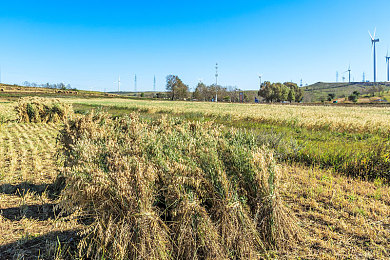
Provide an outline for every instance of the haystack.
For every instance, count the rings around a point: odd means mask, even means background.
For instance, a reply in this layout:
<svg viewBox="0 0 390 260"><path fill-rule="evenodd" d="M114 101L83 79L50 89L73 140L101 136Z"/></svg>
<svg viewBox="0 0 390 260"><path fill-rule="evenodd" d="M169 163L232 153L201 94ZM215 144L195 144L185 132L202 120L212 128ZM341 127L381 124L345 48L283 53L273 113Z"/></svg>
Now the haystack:
<svg viewBox="0 0 390 260"><path fill-rule="evenodd" d="M23 97L19 99L18 103L15 108L18 118L19 122L44 123L53 123L64 122L69 116L73 114L73 110L71 105L65 103L57 99L37 97Z"/></svg>
<svg viewBox="0 0 390 260"><path fill-rule="evenodd" d="M228 129L209 123L192 123L166 118L150 123L140 120L137 114L122 118L113 119L106 114L90 114L67 121L60 137L63 146L60 151L65 168L62 174L66 180L66 186L63 191L61 206L67 213L82 209L82 214L91 218L93 222L84 232L85 237L79 248L82 255L96 259L106 257L113 259L258 259L267 256L267 252L285 246L297 237L297 230L291 213L284 206L277 192L277 168L270 151L256 146L254 137L249 133Z"/></svg>

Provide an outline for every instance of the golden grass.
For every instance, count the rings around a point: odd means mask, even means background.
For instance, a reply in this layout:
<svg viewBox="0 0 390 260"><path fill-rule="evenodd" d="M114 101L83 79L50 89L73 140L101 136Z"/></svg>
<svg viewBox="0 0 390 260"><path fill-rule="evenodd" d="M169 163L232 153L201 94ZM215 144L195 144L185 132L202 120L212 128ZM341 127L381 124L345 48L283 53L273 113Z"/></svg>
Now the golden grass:
<svg viewBox="0 0 390 260"><path fill-rule="evenodd" d="M85 232L86 237L81 245L81 252L93 258L100 258L104 256L114 259L156 258L161 259L224 259L228 258L257 259L267 254L267 249L279 249L293 245L295 239L299 238L300 229L294 224L292 215L284 206L277 191L278 170L274 162L271 152L246 145L252 139L238 131L228 131L213 124L191 123L164 118L151 124L139 120L137 115L114 120L104 114L92 113L67 122L60 139L64 146L63 150L65 168L63 172L67 185L63 192L62 208L68 212L81 208L84 214L94 218L94 222Z"/></svg>
<svg viewBox="0 0 390 260"><path fill-rule="evenodd" d="M0 258L6 258L11 257L17 259L33 257L30 250L38 251L34 248L24 248L24 243L54 231L72 230L80 225L71 219L58 218L53 208L57 201L50 197L49 185L53 183L57 175L57 166L55 162L56 144L56 138L58 134L58 126L50 124L25 124L13 122L8 122L0 126L0 248ZM41 240L44 247L40 248L43 258L46 244L45 239ZM58 242L54 240L48 244Z"/></svg>
<svg viewBox="0 0 390 260"><path fill-rule="evenodd" d="M3 101L0 100L0 126L10 121L12 121L16 119L16 115L13 109L13 105L12 107L9 102Z"/></svg>
<svg viewBox="0 0 390 260"><path fill-rule="evenodd" d="M200 113L210 116L218 116L227 117L228 120L246 119L261 123L270 123L280 125L303 127L314 130L319 129L328 129L334 131L360 133L378 133L388 136L390 132L390 110L386 107L356 107L322 106L285 105L269 104L248 104L226 103L197 102L167 101L130 100L118 99L74 99L66 102L96 105L134 108L151 112L152 113L164 112L175 113Z"/></svg>
<svg viewBox="0 0 390 260"><path fill-rule="evenodd" d="M307 259L390 259L390 187L379 180L373 182L361 181L343 176L335 176L333 172L314 169L304 168L298 165L293 166L285 165L280 169L281 181L280 192L290 208L298 218L307 235L307 241L296 246L294 250L285 252L284 257L289 258L299 257Z"/></svg>
<svg viewBox="0 0 390 260"><path fill-rule="evenodd" d="M390 259L390 187L379 180L368 182L334 174L330 171L306 168L299 165L275 165L279 176L278 193L283 202L296 217L295 222L303 231L302 239L293 245L286 244L276 252L267 251L271 258L288 259ZM50 205L58 202L48 196L48 192L44 192L46 185L52 183L57 174L54 156L58 126L50 124L27 124L15 122L14 104L0 103L0 114L7 114L12 120L0 125L0 258L6 255L5 259L14 258L38 258L39 250L51 252L47 255L40 254L42 258L52 259L58 252L57 238L43 239L36 245L28 247L19 246L1 247L13 242L17 245L22 245L53 231L73 230L82 227L71 217L68 222L65 218L48 217ZM181 249L177 254L183 258L193 250L211 252L209 257L224 255L226 251L215 242L221 239L221 234L227 234L223 239L230 249L239 244L241 257L247 256L253 246L236 227L245 227L250 231L251 224L239 225L237 215L246 210L232 200L228 204L221 202L216 213L226 224L223 231L221 225L210 228L210 222L214 223L215 219L203 217L204 222L199 223L197 233L192 231L191 215L205 216L205 212L202 208L201 200L186 196L175 208L175 221L168 225L178 235L173 238ZM168 166L184 173L171 179L171 182L186 180L188 185L196 186L202 184L203 178L190 182L187 175L196 174L179 161ZM144 214L137 216L139 226L148 226L148 232L159 227L162 223L156 220L157 216L143 210ZM173 184L165 193L172 203L179 192ZM109 226L102 225L93 231L102 234L113 228ZM128 229L118 230L117 237L126 238ZM194 234L205 234L205 240L194 239ZM125 188L123 178L119 178L116 185ZM36 186L22 186L25 181ZM268 215L277 220L278 216L273 213ZM240 219L242 224L249 219ZM140 161L140 165L146 169L144 164ZM145 131L140 127L139 132ZM189 142L188 147L194 146ZM263 185L267 187L267 180ZM20 192L15 192L18 187ZM85 152L93 153L93 150Z"/></svg>
<svg viewBox="0 0 390 260"><path fill-rule="evenodd" d="M19 122L47 123L51 122L52 123L62 122L66 120L70 116L73 114L72 106L64 103L57 99L46 98L36 97L23 97L20 98L16 107L15 108L18 118Z"/></svg>

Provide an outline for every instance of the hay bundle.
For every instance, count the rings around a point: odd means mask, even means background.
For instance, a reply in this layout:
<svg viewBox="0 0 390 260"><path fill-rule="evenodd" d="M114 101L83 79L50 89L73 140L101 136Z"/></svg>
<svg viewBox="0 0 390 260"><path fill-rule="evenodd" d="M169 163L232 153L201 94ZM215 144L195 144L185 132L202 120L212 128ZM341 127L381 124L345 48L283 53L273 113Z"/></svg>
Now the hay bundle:
<svg viewBox="0 0 390 260"><path fill-rule="evenodd" d="M46 98L36 97L23 97L19 99L18 103L15 108L18 118L19 122L45 123L50 123L64 122L73 112L72 106L64 103L57 99Z"/></svg>
<svg viewBox="0 0 390 260"><path fill-rule="evenodd" d="M142 122L135 113L126 118L112 119L107 114L90 114L69 120L62 131L60 139L63 145L61 152L65 169L62 174L66 179L66 187L63 191L61 206L64 210L71 212L80 209L85 216L90 216L93 222L84 232L85 238L79 247L80 253L92 258L129 259L258 259L267 254L267 249L282 247L286 244L286 239L292 237L296 229L286 224L291 222L290 217L276 193L277 186L274 181L276 174L271 153L254 146L250 134L237 131L229 131L209 123L189 123L167 118L151 123Z"/></svg>

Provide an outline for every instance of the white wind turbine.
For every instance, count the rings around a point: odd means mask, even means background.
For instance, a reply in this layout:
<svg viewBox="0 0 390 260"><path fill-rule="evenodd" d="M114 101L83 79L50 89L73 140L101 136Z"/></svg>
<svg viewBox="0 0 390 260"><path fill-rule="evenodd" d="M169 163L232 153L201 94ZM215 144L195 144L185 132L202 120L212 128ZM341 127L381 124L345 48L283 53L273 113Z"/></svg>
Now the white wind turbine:
<svg viewBox="0 0 390 260"><path fill-rule="evenodd" d="M369 31L369 34L371 38L372 45L373 51L373 56L374 66L373 64L374 72L374 82L376 82L376 43L379 42L379 38L375 39L376 29L375 27L374 33L373 37Z"/></svg>

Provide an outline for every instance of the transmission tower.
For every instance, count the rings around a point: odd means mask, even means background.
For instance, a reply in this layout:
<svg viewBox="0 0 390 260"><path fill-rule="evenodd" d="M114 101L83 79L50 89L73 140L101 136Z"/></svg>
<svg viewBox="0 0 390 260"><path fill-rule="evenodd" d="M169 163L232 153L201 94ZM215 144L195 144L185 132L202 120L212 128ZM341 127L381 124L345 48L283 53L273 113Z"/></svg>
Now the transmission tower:
<svg viewBox="0 0 390 260"><path fill-rule="evenodd" d="M218 84L218 64L217 62L215 67L216 71L215 76L216 82L215 80L216 84L215 82L216 91L215 102L217 102L217 96L218 98L217 94L218 90L217 88Z"/></svg>
<svg viewBox="0 0 390 260"><path fill-rule="evenodd" d="M118 94L120 91L120 76L118 76Z"/></svg>
<svg viewBox="0 0 390 260"><path fill-rule="evenodd" d="M137 77L135 73L134 84L134 92L137 92Z"/></svg>

